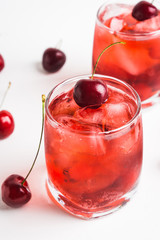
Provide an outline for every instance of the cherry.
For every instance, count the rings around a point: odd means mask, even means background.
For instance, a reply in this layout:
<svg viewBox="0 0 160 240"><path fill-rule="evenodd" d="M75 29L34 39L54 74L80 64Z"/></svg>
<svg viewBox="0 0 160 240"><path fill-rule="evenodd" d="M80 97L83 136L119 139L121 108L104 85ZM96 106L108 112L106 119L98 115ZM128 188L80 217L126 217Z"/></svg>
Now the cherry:
<svg viewBox="0 0 160 240"><path fill-rule="evenodd" d="M108 96L107 87L103 81L96 79L92 80L82 79L77 82L74 88L73 96L75 101L80 107L84 107L89 106L94 108L98 108L103 103L107 100Z"/></svg>
<svg viewBox="0 0 160 240"><path fill-rule="evenodd" d="M42 126L40 139L38 149L35 158L31 167L28 173L24 179L22 176L15 174L10 175L3 183L1 187L2 199L8 206L15 208L20 207L27 203L31 198L31 194L27 181L27 179L33 168L39 153L41 143L42 139L44 124L44 111L45 99L45 95L42 95Z"/></svg>
<svg viewBox="0 0 160 240"><path fill-rule="evenodd" d="M116 42L112 44L111 44L104 49L100 54L96 62L91 78L93 80L82 79L77 82L74 87L73 93L73 97L76 103L81 107L85 107L96 108L100 107L103 103L107 101L108 97L108 93L106 83L98 79L93 79L94 74L96 70L97 65L100 59L100 58L105 51L112 46L119 43L126 44L123 42Z"/></svg>
<svg viewBox="0 0 160 240"><path fill-rule="evenodd" d="M5 64L4 61L4 60L1 54L0 55L0 71L2 71L2 69L3 69Z"/></svg>
<svg viewBox="0 0 160 240"><path fill-rule="evenodd" d="M15 126L13 117L10 112L6 111L7 110L4 110L0 111L0 139L4 139L11 135L13 133L14 127Z"/></svg>
<svg viewBox="0 0 160 240"><path fill-rule="evenodd" d="M147 19L149 19L158 15L158 11L156 7L152 4L146 1L141 1L135 5L132 11L132 15L135 19L139 21L143 21Z"/></svg>
<svg viewBox="0 0 160 240"><path fill-rule="evenodd" d="M15 126L13 117L11 113L5 110L1 110L0 113L0 140L3 139L7 138L8 137L13 133L14 129ZM10 81L7 89L3 97L0 107L1 108L2 106L8 91L11 85L11 83Z"/></svg>
<svg viewBox="0 0 160 240"><path fill-rule="evenodd" d="M46 49L43 55L42 62L43 68L47 71L51 73L57 72L64 64L66 60L66 57L64 53L60 50L56 48L50 48Z"/></svg>
<svg viewBox="0 0 160 240"><path fill-rule="evenodd" d="M2 199L8 206L16 208L20 207L28 202L31 198L31 194L27 181L24 182L24 184L22 184L24 180L24 178L23 177L19 175L13 174L14 175L10 175L3 183L1 187L2 197Z"/></svg>

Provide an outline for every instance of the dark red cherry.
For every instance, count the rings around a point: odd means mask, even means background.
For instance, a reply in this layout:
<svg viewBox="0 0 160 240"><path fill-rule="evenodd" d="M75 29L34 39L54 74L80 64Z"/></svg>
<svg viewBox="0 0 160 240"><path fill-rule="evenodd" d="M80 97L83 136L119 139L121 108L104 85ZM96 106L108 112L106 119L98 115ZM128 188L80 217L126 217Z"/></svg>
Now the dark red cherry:
<svg viewBox="0 0 160 240"><path fill-rule="evenodd" d="M4 60L1 54L0 55L0 71L2 71L2 68L3 70L5 63L4 65Z"/></svg>
<svg viewBox="0 0 160 240"><path fill-rule="evenodd" d="M43 55L42 62L43 68L47 71L53 73L58 71L64 64L66 60L66 58L65 54L61 51L55 48L50 48L46 49Z"/></svg>
<svg viewBox="0 0 160 240"><path fill-rule="evenodd" d="M22 183L24 179L23 177L15 174L11 175L3 182L3 183L1 187L2 199L7 205L11 207L16 208L20 207L28 202L31 198L31 193L27 182L26 180L22 186Z"/></svg>
<svg viewBox="0 0 160 240"><path fill-rule="evenodd" d="M141 1L135 5L132 11L132 15L135 19L139 21L143 21L147 19L149 19L158 15L158 11L156 7L152 4L146 1Z"/></svg>
<svg viewBox="0 0 160 240"><path fill-rule="evenodd" d="M4 139L11 135L14 129L14 125L15 126L13 117L10 112L6 111L7 110L4 110L0 111L0 139Z"/></svg>
<svg viewBox="0 0 160 240"><path fill-rule="evenodd" d="M102 81L97 79L92 80L82 79L83 80L79 80L74 87L73 96L76 103L81 107L86 107L97 108L103 104L107 99L108 97L108 93L106 84Z"/></svg>

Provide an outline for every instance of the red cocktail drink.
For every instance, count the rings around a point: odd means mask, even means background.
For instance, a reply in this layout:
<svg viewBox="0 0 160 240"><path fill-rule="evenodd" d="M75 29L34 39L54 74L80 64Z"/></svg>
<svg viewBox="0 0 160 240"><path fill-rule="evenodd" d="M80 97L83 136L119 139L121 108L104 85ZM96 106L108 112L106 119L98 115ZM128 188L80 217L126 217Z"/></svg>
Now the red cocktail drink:
<svg viewBox="0 0 160 240"><path fill-rule="evenodd" d="M127 84L117 79L101 75L95 75L93 80L90 76L76 77L68 80L55 87L50 93L46 101L45 134L45 149L46 163L48 174L47 188L50 196L63 208L72 214L84 218L89 218L96 217L110 213L121 206L130 199L136 188L141 170L142 162L142 131L141 106L139 97L133 88ZM83 107L78 106L74 100L73 95L73 89L77 81L83 78L92 81L95 79L100 79L107 85L108 93L108 100L97 108Z"/></svg>
<svg viewBox="0 0 160 240"><path fill-rule="evenodd" d="M138 93L142 101L149 100L145 102L151 103L154 100L148 98L155 96L159 96L160 84L160 12L158 9L158 15L148 19L141 21L136 20L132 15L132 10L137 1L132 1L133 5L125 4L119 4L113 3L104 5L98 10L95 29L93 49L93 66L94 66L99 55L106 46L114 42L122 41L127 43L124 45L117 45L105 53L101 58L97 67L96 73L98 73L113 76L125 81L133 86ZM158 1L154 0L155 6Z"/></svg>

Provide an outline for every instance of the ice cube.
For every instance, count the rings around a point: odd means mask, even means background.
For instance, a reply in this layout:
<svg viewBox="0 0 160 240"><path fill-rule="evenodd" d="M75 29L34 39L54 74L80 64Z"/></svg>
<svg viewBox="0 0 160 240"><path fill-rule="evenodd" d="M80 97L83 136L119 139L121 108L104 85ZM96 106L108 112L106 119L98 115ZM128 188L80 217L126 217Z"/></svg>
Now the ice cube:
<svg viewBox="0 0 160 240"><path fill-rule="evenodd" d="M100 128L101 128L102 131L108 131L113 129L118 128L124 125L131 120L131 119L135 113L134 104L135 104L132 99L127 98L127 95L123 97L123 101L122 102L122 97L120 93L117 93L115 101L111 96L112 99L109 99L109 101L102 105L100 108L96 109L85 108L79 109L75 112L74 117L80 121L85 123L89 123ZM125 98L125 103L124 101Z"/></svg>
<svg viewBox="0 0 160 240"><path fill-rule="evenodd" d="M133 105L131 103L127 102L120 102L118 103L109 103L105 105L106 113L106 123L105 121L106 126L112 129L115 129L120 127L124 125L130 121L134 115L135 114Z"/></svg>
<svg viewBox="0 0 160 240"><path fill-rule="evenodd" d="M61 140L62 148L66 149L67 153L69 148L70 154L79 152L78 153L90 155L104 154L106 150L103 141L104 140L102 136L98 134L102 132L102 131L100 127L91 123L84 122L70 116L61 115L56 118L56 120L60 123L62 127L58 127L57 130L61 136Z"/></svg>
<svg viewBox="0 0 160 240"><path fill-rule="evenodd" d="M144 48L144 44L140 41L127 41L127 43L125 45L119 44L110 50L112 50L112 63L116 65L116 66L129 74L133 75L137 75L142 73L151 65L151 61L150 57L146 54L146 49ZM116 38L117 42L119 38L124 40L125 41L124 35L123 34L122 36L120 31L119 33L117 33L118 38Z"/></svg>
<svg viewBox="0 0 160 240"><path fill-rule="evenodd" d="M122 19L116 18L118 17L113 17L110 22L110 28L114 31L121 31L123 29L124 25L124 20Z"/></svg>
<svg viewBox="0 0 160 240"><path fill-rule="evenodd" d="M100 108L95 109L87 108L83 108L79 109L75 112L74 117L80 121L85 123L89 123L99 127L100 126L101 126L103 121L106 117L105 116L106 112L104 108L98 107Z"/></svg>
<svg viewBox="0 0 160 240"><path fill-rule="evenodd" d="M132 31L139 33L145 33L155 31L160 29L160 13L158 16L148 19L144 21L137 22L136 24L132 26Z"/></svg>
<svg viewBox="0 0 160 240"><path fill-rule="evenodd" d="M141 74L147 70L147 68L151 66L151 60L149 56L146 51L143 41L136 41L136 37L135 33L145 33L155 31L159 29L160 29L160 15L157 16L146 20L141 22L136 20L129 13L124 19L124 24L123 22L124 27L117 33L118 39L128 40L129 36L132 40L132 33L133 35L133 41L125 41L128 43L127 44L123 46L121 45L117 45L112 51L113 59L116 59L116 62L117 66L129 73L129 74L137 76L137 75ZM159 56L158 51L153 51L151 49L151 56L153 52L153 58L159 58ZM126 35L123 34L126 33Z"/></svg>
<svg viewBox="0 0 160 240"><path fill-rule="evenodd" d="M124 26L123 32L125 32L129 30L130 30L130 28L138 22L135 18L132 17L131 13L129 14L124 17L124 23L125 21Z"/></svg>
<svg viewBox="0 0 160 240"><path fill-rule="evenodd" d="M94 132L97 133L101 131L101 130L97 124L97 126L92 124L92 122L82 121L84 119L80 118L75 118L75 115L74 117L70 116L62 115L57 115L59 116L55 117L55 120L61 124L61 126L65 127L71 130L74 130L84 132L92 132L90 133Z"/></svg>
<svg viewBox="0 0 160 240"><path fill-rule="evenodd" d="M72 90L68 91L70 92L64 93L55 98L51 103L49 107L50 112L53 117L58 116L56 115L62 114L73 115L76 109L80 108L79 107L76 103L73 98L73 88Z"/></svg>
<svg viewBox="0 0 160 240"><path fill-rule="evenodd" d="M109 26L112 30L119 32L130 32L130 30L138 21L132 17L131 13L128 12L117 16L110 19Z"/></svg>

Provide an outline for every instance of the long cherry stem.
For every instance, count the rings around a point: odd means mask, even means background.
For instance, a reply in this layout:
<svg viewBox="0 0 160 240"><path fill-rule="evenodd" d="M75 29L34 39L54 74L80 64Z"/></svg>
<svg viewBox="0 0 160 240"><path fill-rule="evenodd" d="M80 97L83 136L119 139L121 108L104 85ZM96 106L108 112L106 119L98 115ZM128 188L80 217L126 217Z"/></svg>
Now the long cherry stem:
<svg viewBox="0 0 160 240"><path fill-rule="evenodd" d="M124 42L117 42L110 44L110 45L103 49L103 50L98 57L98 58L94 67L93 73L92 74L91 78L92 80L95 73L97 66L98 63L102 55L106 50L114 45L119 44L127 44Z"/></svg>
<svg viewBox="0 0 160 240"><path fill-rule="evenodd" d="M11 81L10 83L9 81L8 86L5 92L0 105L0 109L1 109L7 95L9 89L11 85Z"/></svg>
<svg viewBox="0 0 160 240"><path fill-rule="evenodd" d="M26 181L34 166L38 156L42 140L44 125L44 118L45 112L44 114L45 110L45 99L46 99L45 95L42 95L42 125L40 139L37 152L34 160L30 169L28 173L24 179L21 184L23 185L25 181Z"/></svg>

